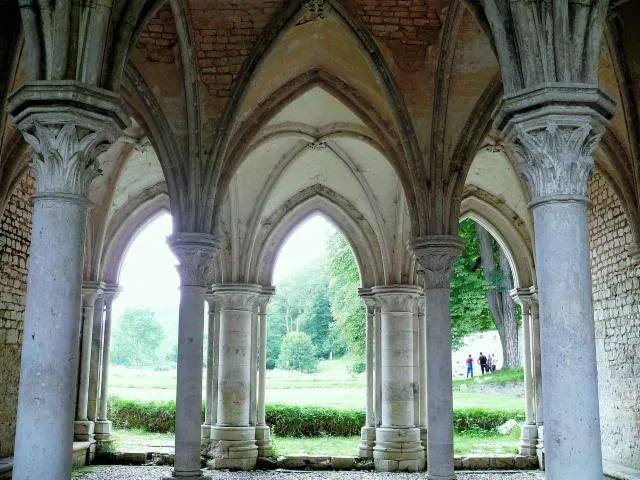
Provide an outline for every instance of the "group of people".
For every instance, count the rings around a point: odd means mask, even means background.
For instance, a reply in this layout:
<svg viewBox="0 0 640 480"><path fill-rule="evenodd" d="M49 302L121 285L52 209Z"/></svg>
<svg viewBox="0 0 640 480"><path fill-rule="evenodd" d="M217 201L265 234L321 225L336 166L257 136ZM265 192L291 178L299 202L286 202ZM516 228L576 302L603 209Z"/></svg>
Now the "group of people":
<svg viewBox="0 0 640 480"><path fill-rule="evenodd" d="M481 352L480 353L477 361L480 366L481 371L483 376L486 373L491 373L496 370L496 366L494 354L485 355ZM474 360L471 354L469 354L466 360L466 374L467 378L473 378L474 374L473 369L474 364Z"/></svg>

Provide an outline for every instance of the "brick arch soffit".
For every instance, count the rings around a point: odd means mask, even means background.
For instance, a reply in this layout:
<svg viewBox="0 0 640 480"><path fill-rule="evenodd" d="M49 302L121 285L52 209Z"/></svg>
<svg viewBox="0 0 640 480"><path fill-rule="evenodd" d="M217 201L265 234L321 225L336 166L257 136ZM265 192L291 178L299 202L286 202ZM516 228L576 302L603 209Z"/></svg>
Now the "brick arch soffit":
<svg viewBox="0 0 640 480"><path fill-rule="evenodd" d="M118 284L119 276L123 261L127 251L139 233L152 221L164 212L170 213L168 197L165 184L159 184L144 191L139 195L128 202L127 206L113 217L109 223L102 248L101 262L98 278L105 283Z"/></svg>
<svg viewBox="0 0 640 480"><path fill-rule="evenodd" d="M478 223L490 232L505 252L509 261L512 272L515 288L526 288L536 285L536 276L533 249L533 242L526 227L525 221L502 200L488 192L474 186L466 188L464 197L461 203L460 214L460 221L468 218Z"/></svg>
<svg viewBox="0 0 640 480"><path fill-rule="evenodd" d="M376 112L374 108L367 108L365 98L356 98L360 93L341 80L320 70L313 70L294 79L277 91L263 104L261 109L237 129L232 128L239 109L252 81L258 71L262 61L284 31L292 25L292 21L302 7L302 2L286 2L283 8L274 14L271 21L257 42L241 71L217 128L217 132L206 167L204 178L208 182L205 189L209 194L206 210L213 213L206 221L211 223L205 227L210 230L216 222L220 206L234 172L242 159L244 147L251 143L253 135L291 99L315 85L322 84L338 98L373 125ZM424 182L424 167L417 137L409 112L392 74L370 32L356 19L352 17L340 0L326 0L327 5L336 12L349 30L354 34L363 51L368 53L373 72L383 86L390 107L396 117L382 124L388 128L373 128L383 138L388 137L389 126L398 131L395 139L390 144L397 143L399 148L390 148L396 154L390 158L402 181L409 207L413 232L420 232L424 230L422 209L425 204L421 186Z"/></svg>
<svg viewBox="0 0 640 480"><path fill-rule="evenodd" d="M374 231L370 224L350 202L336 192L322 185L313 185L298 193L289 199L269 217L263 221L263 227L254 244L254 251L249 269L249 278L260 284L271 285L273 271L279 250L292 231L302 222L317 213L324 215L334 223L349 242L358 262L362 286L368 287L378 284L384 284L388 267L383 256Z"/></svg>

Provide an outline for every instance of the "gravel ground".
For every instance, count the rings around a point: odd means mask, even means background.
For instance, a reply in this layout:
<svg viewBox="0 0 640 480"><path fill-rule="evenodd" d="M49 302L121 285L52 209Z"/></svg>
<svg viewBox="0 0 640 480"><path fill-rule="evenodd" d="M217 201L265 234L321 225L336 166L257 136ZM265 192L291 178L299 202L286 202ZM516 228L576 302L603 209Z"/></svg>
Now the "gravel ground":
<svg viewBox="0 0 640 480"><path fill-rule="evenodd" d="M326 471L272 471L235 472L221 471L208 471L207 473L214 480L283 480L283 476L288 480L300 479L309 480L370 480L388 478L394 480L414 480L426 478L424 473L409 474L405 473L382 473L343 471L338 472ZM100 466L88 472L78 474L74 479L91 480L158 480L171 474L171 467L117 466ZM544 479L543 473L538 471L518 472L461 472L457 472L458 480L535 480Z"/></svg>

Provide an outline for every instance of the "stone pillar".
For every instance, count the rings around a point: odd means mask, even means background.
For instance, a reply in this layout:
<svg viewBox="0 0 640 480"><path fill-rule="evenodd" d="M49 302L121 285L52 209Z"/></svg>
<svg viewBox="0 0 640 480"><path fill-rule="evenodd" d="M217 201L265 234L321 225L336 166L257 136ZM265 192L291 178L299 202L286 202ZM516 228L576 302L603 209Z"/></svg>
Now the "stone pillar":
<svg viewBox="0 0 640 480"><path fill-rule="evenodd" d="M414 409L415 397L413 343L414 304L420 293L419 287L410 285L393 285L389 286L374 286L371 290L381 309L382 414L381 425L376 431L376 441L373 454L376 471L421 471L424 467L424 451L420 441L420 429L415 425Z"/></svg>
<svg viewBox="0 0 640 480"><path fill-rule="evenodd" d="M540 340L542 359L546 448L545 463L548 478L568 480L601 480L603 475L598 397L597 371L587 215L589 206L587 195L588 179L594 165L592 154L602 135L613 108L613 102L598 90L585 88L580 91L562 90L562 107L547 104L550 94L536 92L510 101L527 105L526 113L512 114L503 130L507 141L516 149L521 165L521 172L531 187L532 199L530 206L534 221L537 275L540 304ZM530 108L537 100L543 104L538 108Z"/></svg>
<svg viewBox="0 0 640 480"><path fill-rule="evenodd" d="M33 198L33 227L28 271L26 305L22 346L13 474L15 480L38 479L66 479L71 477L74 409L76 400L78 372L79 328L84 246L87 220L89 184L100 172L97 155L118 137L128 120L121 109L118 96L110 92L66 82L24 83L9 99L8 110L14 122L34 151L32 164L36 179L36 189Z"/></svg>
<svg viewBox="0 0 640 480"><path fill-rule="evenodd" d="M95 303L93 322L93 329L89 380L88 411L88 419L94 422L94 426L97 418L98 404L101 376L103 351L104 337L104 300L102 288L104 284L99 284L100 291Z"/></svg>
<svg viewBox="0 0 640 480"><path fill-rule="evenodd" d="M206 400L205 398L205 421L201 428L201 437L204 444L208 445L208 441L211 436L211 430L216 421L217 401L217 381L218 377L217 370L217 357L219 353L219 317L214 295L210 294L207 299L208 305L208 332L207 355Z"/></svg>
<svg viewBox="0 0 640 480"><path fill-rule="evenodd" d="M268 303L275 292L274 287L264 287L258 301L259 311L258 316L259 338L259 357L257 405L256 443L258 448L258 457L267 457L271 455L272 449L272 443L270 439L270 429L266 424L265 418L266 398L266 361L267 339L267 307Z"/></svg>
<svg viewBox="0 0 640 480"><path fill-rule="evenodd" d="M112 304L120 289L114 285L109 285L105 287L103 296L104 302L104 336L100 379L100 389L98 405L97 419L95 422L95 438L97 442L108 442L112 440L112 422L108 420L108 384L110 353L111 334L112 326Z"/></svg>
<svg viewBox="0 0 640 480"><path fill-rule="evenodd" d="M359 294L365 304L366 349L365 353L366 367L366 414L365 425L361 430L361 440L359 448L359 456L365 458L373 458L373 449L375 442L376 436L374 404L375 402L374 379L374 321L376 301L372 296L370 289L359 289Z"/></svg>
<svg viewBox="0 0 640 480"><path fill-rule="evenodd" d="M522 314L522 323L523 337L522 341L523 353L524 378L525 398L525 422L521 429L521 436L519 450L519 454L527 456L536 456L537 432L537 427L535 417L535 387L532 373L533 361L531 349L531 295L528 289L515 289L510 292L515 302L520 303Z"/></svg>
<svg viewBox="0 0 640 480"><path fill-rule="evenodd" d="M76 417L74 423L74 441L94 441L94 423L88 419L88 408L90 365L92 353L93 333L93 320L96 300L99 293L99 290L90 285L89 286L83 285L82 293L80 359L78 379L79 380L76 404Z"/></svg>
<svg viewBox="0 0 640 480"><path fill-rule="evenodd" d="M382 335L381 322L381 314L380 305L376 302L374 309L374 367L374 388L375 392L374 399L375 426L378 427L382 425L382 356L381 339Z"/></svg>
<svg viewBox="0 0 640 480"><path fill-rule="evenodd" d="M169 238L170 245L179 261L180 285L176 408L175 462L171 478L202 478L200 454L201 440L202 378L204 314L205 293L211 277L212 261L218 243L214 236L202 233L192 233L180 232Z"/></svg>
<svg viewBox="0 0 640 480"><path fill-rule="evenodd" d="M538 458L538 462L541 469L544 469L544 437L543 404L542 375L541 366L540 333L540 327L538 301L537 294L535 288L531 286L531 325L533 369L535 400L535 411L537 430L537 437L536 454Z"/></svg>
<svg viewBox="0 0 640 480"><path fill-rule="evenodd" d="M425 452L425 459L427 454L427 444L428 440L427 433L428 420L427 409L428 396L427 393L427 356L426 347L427 343L426 318L424 307L424 294L419 300L418 298L417 306L419 325L418 335L419 339L419 410L420 414L419 421L421 441Z"/></svg>
<svg viewBox="0 0 640 480"><path fill-rule="evenodd" d="M424 271L424 288L426 323L427 407L427 474L429 479L447 480L454 479L453 424L453 406L452 383L450 296L450 283L452 278L454 262L464 247L463 240L455 236L440 235L417 238L413 245L416 256Z"/></svg>
<svg viewBox="0 0 640 480"><path fill-rule="evenodd" d="M258 319L259 307L257 301L254 306L251 322L250 362L250 387L249 391L250 415L249 424L255 427L257 420L257 386L258 364Z"/></svg>
<svg viewBox="0 0 640 480"><path fill-rule="evenodd" d="M213 287L220 304L220 347L218 393L217 423L212 430L212 445L209 453L212 459L208 464L211 468L218 469L250 470L255 468L258 452L256 441L255 426L250 425L250 378L252 374L251 359L251 331L254 308L263 289L260 285L246 284L220 284Z"/></svg>

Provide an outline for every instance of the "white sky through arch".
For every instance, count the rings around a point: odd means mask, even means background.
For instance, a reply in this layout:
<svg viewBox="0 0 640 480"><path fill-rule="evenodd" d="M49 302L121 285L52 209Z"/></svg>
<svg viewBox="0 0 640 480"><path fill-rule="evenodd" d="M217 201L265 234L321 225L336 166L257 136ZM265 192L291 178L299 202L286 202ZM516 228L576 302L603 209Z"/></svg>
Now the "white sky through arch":
<svg viewBox="0 0 640 480"><path fill-rule="evenodd" d="M121 269L119 281L122 291L114 303L114 318L118 318L126 308L147 307L156 310L177 309L179 301L179 278L176 268L177 260L167 244L166 239L172 232L172 222L169 213L163 213L155 218L140 230L126 252ZM328 237L337 230L323 215L315 214L296 226L280 248L275 265L273 279L274 285L294 271L312 263L320 256L326 253L326 244Z"/></svg>

